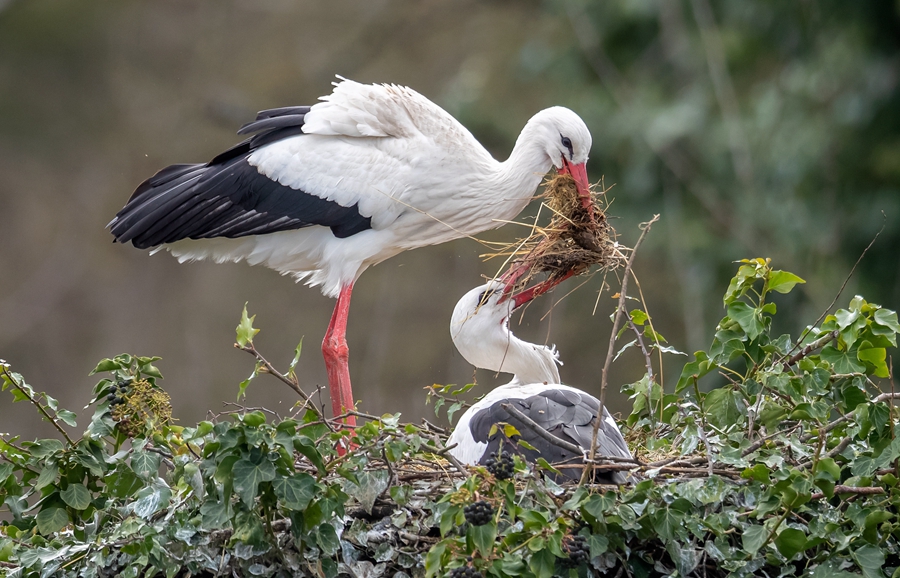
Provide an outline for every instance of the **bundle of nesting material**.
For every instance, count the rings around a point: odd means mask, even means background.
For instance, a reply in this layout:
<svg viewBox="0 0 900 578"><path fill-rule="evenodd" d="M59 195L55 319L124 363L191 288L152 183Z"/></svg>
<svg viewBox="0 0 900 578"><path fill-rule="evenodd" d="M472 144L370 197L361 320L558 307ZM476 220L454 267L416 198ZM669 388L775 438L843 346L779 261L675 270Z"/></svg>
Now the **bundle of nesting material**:
<svg viewBox="0 0 900 578"><path fill-rule="evenodd" d="M623 247L616 242L614 230L607 221L605 210L605 190L591 190L591 203L590 208L584 206L571 175L555 175L545 183L544 205L551 213L551 221L545 228L534 224L530 235L498 253L484 255L489 258L502 255L511 258L511 270L520 270L524 267L524 273L518 278L518 286L523 286L539 275L546 274L549 282L572 274L577 275L587 272L594 264L605 270L613 269L624 262Z"/></svg>

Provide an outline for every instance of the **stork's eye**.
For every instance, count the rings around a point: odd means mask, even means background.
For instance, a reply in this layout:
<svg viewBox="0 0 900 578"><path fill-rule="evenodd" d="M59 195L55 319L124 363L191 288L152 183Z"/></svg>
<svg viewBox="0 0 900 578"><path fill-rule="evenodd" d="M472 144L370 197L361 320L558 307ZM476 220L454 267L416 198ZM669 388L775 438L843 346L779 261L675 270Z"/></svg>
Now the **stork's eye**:
<svg viewBox="0 0 900 578"><path fill-rule="evenodd" d="M570 138L565 136L561 136L561 143L568 151L570 160L572 160L574 155L573 147L572 142Z"/></svg>
<svg viewBox="0 0 900 578"><path fill-rule="evenodd" d="M479 306L486 304L487 300L492 296L495 291L494 289L489 289L480 293L477 302Z"/></svg>

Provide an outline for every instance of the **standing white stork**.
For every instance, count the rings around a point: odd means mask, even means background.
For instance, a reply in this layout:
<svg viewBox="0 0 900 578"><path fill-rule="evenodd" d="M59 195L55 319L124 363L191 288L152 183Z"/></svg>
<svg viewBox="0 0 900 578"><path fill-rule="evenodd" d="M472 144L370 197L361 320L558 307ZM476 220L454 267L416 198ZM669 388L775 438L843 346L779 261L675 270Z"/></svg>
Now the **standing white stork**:
<svg viewBox="0 0 900 578"><path fill-rule="evenodd" d="M561 384L557 366L560 362L554 348L525 342L512 334L507 324L514 310L541 292L527 291L509 298L500 284L492 282L469 291L456 305L451 322L451 338L466 361L479 368L515 374L512 381L494 389L462 414L448 441L448 446L456 444L449 452L465 464L484 464L504 449L519 453L530 462L541 456L550 463L583 463L583 457L551 443L539 436L517 416L502 406L509 405L558 438L587 450L591 444L593 429L600 401L586 392ZM614 419L604 406L597 441L598 456L633 457ZM521 438L533 446L536 451L523 448L505 438L501 428L491 436L492 425L510 423L519 431ZM621 471L598 476L618 485L628 478ZM578 479L581 469L562 469L563 477Z"/></svg>
<svg viewBox="0 0 900 578"><path fill-rule="evenodd" d="M286 107L259 112L256 121L243 125L238 134L257 133L204 164L169 165L140 185L109 225L116 241L140 248L166 248L182 262L203 259L261 264L314 286L338 300L322 345L335 416L353 408L345 333L353 284L365 269L403 251L480 233L514 218L531 199L544 174L552 167L574 177L585 206L590 206L586 162L592 141L590 133L578 114L557 106L537 113L524 127L507 162L497 162L458 121L426 98L409 88L393 85L367 85L340 78L332 93L313 106Z"/></svg>

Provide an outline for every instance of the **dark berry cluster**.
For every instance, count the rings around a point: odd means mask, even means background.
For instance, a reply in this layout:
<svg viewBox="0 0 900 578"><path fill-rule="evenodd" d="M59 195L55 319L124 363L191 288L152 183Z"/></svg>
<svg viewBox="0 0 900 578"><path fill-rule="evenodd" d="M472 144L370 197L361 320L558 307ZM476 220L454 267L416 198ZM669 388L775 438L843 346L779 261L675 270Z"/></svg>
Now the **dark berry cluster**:
<svg viewBox="0 0 900 578"><path fill-rule="evenodd" d="M117 382L113 387L113 391L106 396L110 406L111 407L124 403L124 396L127 392L129 383L125 381Z"/></svg>
<svg viewBox="0 0 900 578"><path fill-rule="evenodd" d="M449 574L449 578L483 578L481 573L471 566L463 566L452 569Z"/></svg>
<svg viewBox="0 0 900 578"><path fill-rule="evenodd" d="M494 513L493 507L488 502L481 500L469 505L464 508L464 514L467 522L475 526L479 526L484 525L490 522Z"/></svg>
<svg viewBox="0 0 900 578"><path fill-rule="evenodd" d="M572 535L564 538L562 546L564 551L568 554L567 562L572 566L576 566L588 562L590 558L590 549L584 536L578 535Z"/></svg>
<svg viewBox="0 0 900 578"><path fill-rule="evenodd" d="M489 472L494 475L497 479L502 480L512 478L514 474L514 463L512 458L507 452L503 452L497 457L492 457L487 460L485 464Z"/></svg>

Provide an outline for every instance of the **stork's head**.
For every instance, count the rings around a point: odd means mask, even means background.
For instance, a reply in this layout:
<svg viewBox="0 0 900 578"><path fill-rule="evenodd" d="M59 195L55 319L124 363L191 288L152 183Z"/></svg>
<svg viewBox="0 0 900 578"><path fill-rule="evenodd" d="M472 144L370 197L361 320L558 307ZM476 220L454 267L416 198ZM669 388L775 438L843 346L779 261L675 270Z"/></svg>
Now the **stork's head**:
<svg viewBox="0 0 900 578"><path fill-rule="evenodd" d="M469 291L461 298L454 309L451 321L451 337L460 354L470 363L479 368L515 374L521 383L559 383L559 375L556 365L558 361L555 350L545 346L524 342L513 335L508 328L509 319L514 310L537 295L530 292L527 298L518 299L507 295L508 288L502 283L493 281Z"/></svg>
<svg viewBox="0 0 900 578"><path fill-rule="evenodd" d="M551 107L540 112L530 120L529 124L534 123L539 131L542 144L553 165L560 174L571 174L575 181L579 195L585 208L590 207L589 183L586 171L586 164L592 144L592 138L590 132L582 119L570 109L563 107Z"/></svg>

